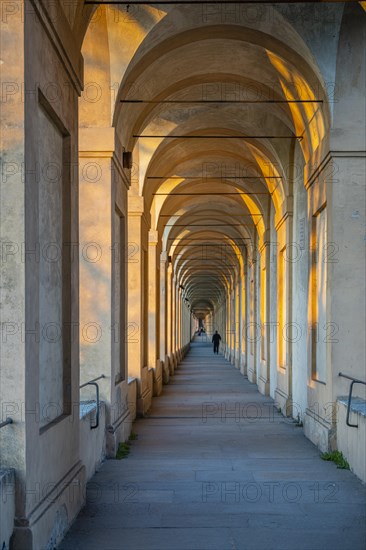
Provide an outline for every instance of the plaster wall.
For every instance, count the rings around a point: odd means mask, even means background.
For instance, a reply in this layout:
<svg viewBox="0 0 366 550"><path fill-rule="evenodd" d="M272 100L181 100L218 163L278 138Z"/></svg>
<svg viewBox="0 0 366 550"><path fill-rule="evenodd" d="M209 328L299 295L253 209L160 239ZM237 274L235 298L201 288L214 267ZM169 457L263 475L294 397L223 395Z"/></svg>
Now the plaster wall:
<svg viewBox="0 0 366 550"><path fill-rule="evenodd" d="M96 429L91 429L91 426L95 424L96 405L89 406L87 411L83 412L83 403L81 404L80 433L80 458L85 467L85 480L87 483L97 470L106 456L106 407L102 401L100 404L100 410L99 425ZM86 491L86 487L84 487L84 491Z"/></svg>
<svg viewBox="0 0 366 550"><path fill-rule="evenodd" d="M7 470L0 470L0 540L1 548L5 550L9 550L11 536L12 536L14 526L15 510L15 475L14 470L9 469Z"/></svg>
<svg viewBox="0 0 366 550"><path fill-rule="evenodd" d="M307 405L307 387L309 375L307 357L307 352L309 333L308 306L309 264L308 256L309 246L309 230L307 206L307 193L303 184L301 157L295 162L296 170L294 181L294 203L293 244L290 255L293 271L293 280L292 321L294 325L293 336L293 350L292 359L293 365L292 388L293 409L292 416L303 421Z"/></svg>
<svg viewBox="0 0 366 550"><path fill-rule="evenodd" d="M351 424L357 424L359 428L354 428L347 426L346 422L347 410L347 398L341 398L337 400L337 447L343 454L349 463L351 469L362 481L366 482L366 457L364 451L366 444L366 417L365 413L366 409L365 404L365 400L358 400L357 407L352 407L349 420Z"/></svg>
<svg viewBox="0 0 366 550"><path fill-rule="evenodd" d="M82 505L83 499L79 483L83 480L84 471L79 459L78 426L77 415L72 404L78 401L79 372L78 339L71 336L65 326L60 327L58 318L53 321L62 331L63 353L64 400L60 411L59 404L49 402L54 396L50 390L51 379L45 378L41 365L45 335L38 323L42 322L42 300L49 294L48 289L39 284L39 273L42 266L48 267L45 258L36 254L27 257L24 274L25 306L23 321L28 330L36 330L25 340L25 362L18 364L18 380L24 380L25 386L23 411L27 411L20 422L24 426L26 439L16 450L14 456L23 456L23 467L16 469L18 488L17 495L16 516L25 518L16 523L13 541L14 548L37 548L59 539ZM20 28L24 28L24 72L27 92L24 103L25 116L24 123L27 133L23 162L27 168L23 193L19 193L19 197L25 196L23 241L29 250L40 244L39 220L52 213L54 195L39 201L39 187L41 183L62 177L64 184L69 187L69 207L61 212L69 221L69 241L78 243L77 182L77 120L77 98L81 88L82 59L75 48L67 20L60 17L55 24L58 29L50 31L50 24L41 5L31 13L26 13L25 22L19 21L18 36L22 45ZM62 276L70 282L67 299L70 305L70 320L74 327L78 322L78 258L69 253L62 258L70 273ZM44 409L40 408L41 403L58 409L53 423L45 422ZM50 130L56 127L70 153L66 157L56 131ZM65 48L61 50L56 36L58 32L65 37ZM58 151L53 168L49 171L53 147ZM68 491L77 487L74 500L70 502ZM40 489L24 495L25 485L19 485L26 479L26 489ZM47 117L41 114L46 104ZM57 162L62 153L62 166ZM16 216L12 216L14 223L18 223ZM18 68L22 62L20 57L17 62ZM44 133L44 124L49 130ZM37 326L41 334L37 337Z"/></svg>

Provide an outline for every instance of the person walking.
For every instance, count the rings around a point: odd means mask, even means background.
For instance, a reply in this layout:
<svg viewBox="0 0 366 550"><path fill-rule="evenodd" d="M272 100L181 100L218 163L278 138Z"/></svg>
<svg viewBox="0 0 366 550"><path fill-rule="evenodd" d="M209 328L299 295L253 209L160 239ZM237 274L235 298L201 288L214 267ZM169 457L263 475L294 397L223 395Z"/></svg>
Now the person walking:
<svg viewBox="0 0 366 550"><path fill-rule="evenodd" d="M216 329L215 333L212 338L213 348L214 353L219 353L219 349L221 338L221 337L217 330Z"/></svg>

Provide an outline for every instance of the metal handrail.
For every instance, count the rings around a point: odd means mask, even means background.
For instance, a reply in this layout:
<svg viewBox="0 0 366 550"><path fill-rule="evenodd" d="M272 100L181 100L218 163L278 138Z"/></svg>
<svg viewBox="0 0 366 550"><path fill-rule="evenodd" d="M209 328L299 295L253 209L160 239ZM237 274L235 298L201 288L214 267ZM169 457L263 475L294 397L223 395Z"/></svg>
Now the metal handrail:
<svg viewBox="0 0 366 550"><path fill-rule="evenodd" d="M13 419L9 417L7 417L4 421L0 423L0 428L4 427L5 426L13 423Z"/></svg>
<svg viewBox="0 0 366 550"><path fill-rule="evenodd" d="M79 390L89 385L93 385L96 389L96 419L95 424L90 426L91 429L95 429L98 428L99 424L100 407L99 390L99 386L97 383L98 380L106 378L107 377L103 374L79 386Z"/></svg>
<svg viewBox="0 0 366 550"><path fill-rule="evenodd" d="M366 385L366 382L348 375L342 374L344 373L339 372L339 376L347 379L352 381L351 382L349 392L347 408L346 424L350 427L358 428L358 424L352 424L349 422L350 410L352 398L353 385L356 384L362 384Z"/></svg>

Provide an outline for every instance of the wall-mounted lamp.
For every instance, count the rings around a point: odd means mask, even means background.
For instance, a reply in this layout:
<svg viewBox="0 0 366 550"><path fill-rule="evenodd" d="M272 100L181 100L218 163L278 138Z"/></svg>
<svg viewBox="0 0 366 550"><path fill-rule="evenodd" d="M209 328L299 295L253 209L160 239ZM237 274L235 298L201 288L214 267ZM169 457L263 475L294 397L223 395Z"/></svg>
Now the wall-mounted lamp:
<svg viewBox="0 0 366 550"><path fill-rule="evenodd" d="M124 151L122 157L123 157L122 160L123 168L129 169L129 171L132 167L133 162L132 157L132 152L126 151Z"/></svg>

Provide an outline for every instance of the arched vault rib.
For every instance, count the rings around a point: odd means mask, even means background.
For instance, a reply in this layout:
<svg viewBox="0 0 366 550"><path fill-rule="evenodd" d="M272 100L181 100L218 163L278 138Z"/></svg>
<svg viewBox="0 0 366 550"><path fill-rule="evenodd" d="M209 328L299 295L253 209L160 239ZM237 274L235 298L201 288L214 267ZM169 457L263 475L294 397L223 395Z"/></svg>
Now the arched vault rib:
<svg viewBox="0 0 366 550"><path fill-rule="evenodd" d="M209 197L201 197L199 205L195 204L192 198L186 206L187 211L173 216L170 218L164 218L159 222L158 227L162 232L163 236L163 246L168 250L174 251L182 238L188 239L190 235L197 235L200 231L221 230L216 236L220 235L220 240L218 244L221 244L223 237L227 236L232 237L233 241L236 239L242 242L253 240L253 230L258 231L259 237L262 238L265 228L262 214L254 202L251 205L251 212L247 207L248 198L246 203L239 195L239 202L233 201L225 197L220 197L216 204L210 204ZM236 207L234 216L232 205ZM206 205L204 205L204 198L206 199ZM181 208L185 208L184 203ZM229 209L227 212L224 207Z"/></svg>
<svg viewBox="0 0 366 550"><path fill-rule="evenodd" d="M209 231L207 230L203 232L198 229L190 234L183 236L171 245L168 249L173 261L177 258L181 257L185 258L192 253L192 248L202 254L202 258L216 255L216 251L223 259L232 257L232 261L241 261L244 251L248 249L250 254L253 244L247 237L242 237L239 232L224 230L224 227L220 232L217 227L215 230ZM194 235L194 242L192 243L189 238L190 235Z"/></svg>
<svg viewBox="0 0 366 550"><path fill-rule="evenodd" d="M267 51L272 53L286 64L290 72L295 67L302 67L303 78L309 87L317 89L321 92L324 88L320 73L310 53L302 42L300 36L297 41L291 28L292 37L286 36L285 25L280 38L272 35L274 27L268 28L265 32L238 25L219 25L217 26L202 26L182 32L166 41L162 40L149 50L147 40L137 53L131 63L119 90L128 89L127 84L129 80L137 82L141 74L145 73L148 67L153 66L154 62L169 52L174 52L175 59L180 56L174 50L184 48L184 45L191 45L196 42L203 42L207 40L211 40L213 35L217 40L236 40L260 47ZM121 108L116 108L115 123L117 123ZM123 94L120 92L119 99L123 99ZM159 23L163 27L166 20ZM308 90L302 90L305 94ZM321 97L327 97L324 93ZM326 111L325 117L329 116ZM286 24L284 20L281 22Z"/></svg>
<svg viewBox="0 0 366 550"><path fill-rule="evenodd" d="M249 138L244 125L239 129L227 121L226 126L217 127L197 126L195 130L187 131L179 126L171 133L172 139L158 140L151 149L151 155L146 147L145 141L150 142L150 138L140 140L142 144L139 151L139 156L144 156L140 177L145 176L144 182L143 193L148 199L152 200L153 193L157 192L165 182L161 176L186 176L187 165L191 166L190 176L198 175L205 176L211 165L229 163L238 165L235 175L240 180L241 174L265 179L270 192L277 190L279 205L285 194L284 182L286 174L282 166L284 161L276 154L273 144L267 139L261 139ZM173 137L177 133L192 137L186 138ZM169 184L172 191L177 182L172 180ZM283 132L283 137L291 141L291 136ZM213 136L206 139L194 136ZM229 138L214 138L218 136L230 136ZM156 180L150 179L155 176L159 176Z"/></svg>
<svg viewBox="0 0 366 550"><path fill-rule="evenodd" d="M235 140L229 144L225 141L220 148L218 139L216 144L208 143L198 149L191 144L167 144L162 152L158 146L149 165L145 180L145 189L144 194L148 202L151 201L151 212L156 225L158 217L164 205L172 193L193 191L199 186L198 192L203 188L199 179L202 175L202 167L209 168L216 165L227 166L232 170L232 160L235 164L235 173L232 180L224 175L220 178L202 178L213 192L211 183L216 180L217 186L215 191L222 191L254 194L251 198L243 193L241 197L251 213L257 215L262 211L268 211L268 203L264 209L258 204L258 200L264 198L267 193L272 197L276 214L279 219L282 215L282 205L285 201L285 192L284 188L285 174L278 159L269 157L268 150L238 141L236 151L234 151ZM186 186L186 178L179 179L180 172L183 176L187 175L193 178ZM250 154L246 157L239 153L240 148ZM163 175L173 175L173 178L163 179ZM174 152L174 146L180 147ZM190 174L186 173L190 165ZM241 178L241 173L248 174ZM253 200L257 199L257 207ZM167 158L167 149L170 154ZM257 190L258 198L255 192Z"/></svg>

